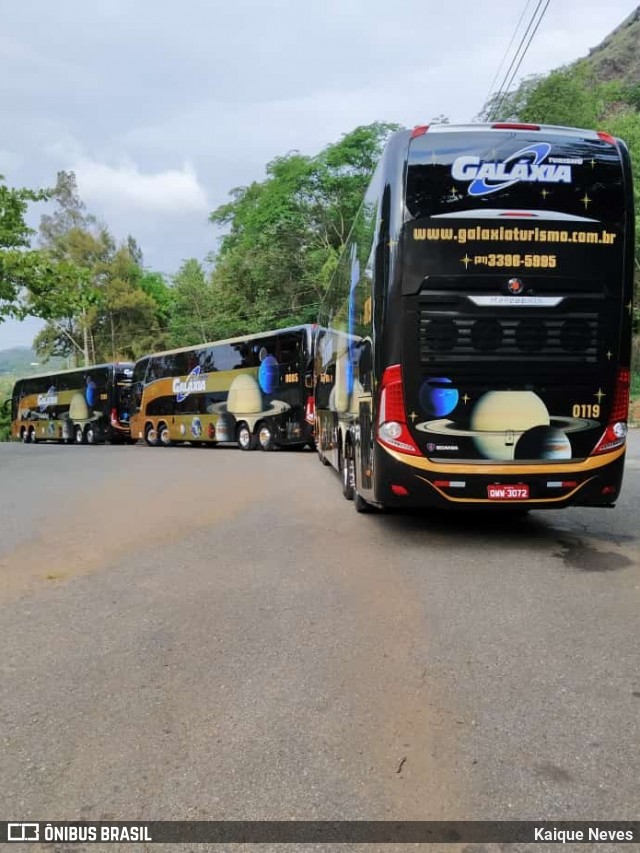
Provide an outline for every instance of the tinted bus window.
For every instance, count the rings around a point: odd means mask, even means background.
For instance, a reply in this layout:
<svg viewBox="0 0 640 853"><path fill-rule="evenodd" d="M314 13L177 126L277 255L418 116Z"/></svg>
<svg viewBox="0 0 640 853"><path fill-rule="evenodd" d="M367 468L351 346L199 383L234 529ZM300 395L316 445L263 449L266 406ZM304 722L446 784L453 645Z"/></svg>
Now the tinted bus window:
<svg viewBox="0 0 640 853"><path fill-rule="evenodd" d="M545 133L543 141L539 133L479 132L451 133L437 131L437 136L427 134L412 141L409 151L406 188L406 207L411 218L462 215L466 213L476 216L491 209L539 211L547 216L550 210L584 219L619 223L624 212L624 197L619 157L611 145L601 140Z"/></svg>

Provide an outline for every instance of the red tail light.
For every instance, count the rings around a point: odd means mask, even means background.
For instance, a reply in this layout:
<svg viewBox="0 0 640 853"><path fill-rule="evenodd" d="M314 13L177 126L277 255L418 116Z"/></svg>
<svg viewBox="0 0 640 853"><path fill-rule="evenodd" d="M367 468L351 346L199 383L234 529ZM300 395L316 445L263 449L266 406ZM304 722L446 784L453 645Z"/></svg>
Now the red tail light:
<svg viewBox="0 0 640 853"><path fill-rule="evenodd" d="M626 440L628 412L629 407L631 374L629 368L618 368L612 406L606 429L592 453L594 455L605 453L624 445Z"/></svg>
<svg viewBox="0 0 640 853"><path fill-rule="evenodd" d="M310 424L314 424L316 415L315 414L315 400L314 396L309 396L306 401L305 414L305 421Z"/></svg>
<svg viewBox="0 0 640 853"><path fill-rule="evenodd" d="M402 485L398 484L391 484L391 490L394 495L399 496L407 496L409 493L406 487Z"/></svg>
<svg viewBox="0 0 640 853"><path fill-rule="evenodd" d="M114 426L118 426L119 422L117 410L116 408L112 408L110 416L111 425Z"/></svg>
<svg viewBox="0 0 640 853"><path fill-rule="evenodd" d="M609 420L612 422L622 420L626 421L628 417L629 404L630 398L630 388L631 374L629 368L618 368L613 404Z"/></svg>
<svg viewBox="0 0 640 853"><path fill-rule="evenodd" d="M500 122L498 123L494 123L490 126L494 129L503 129L526 130L533 130L537 131L540 130L540 126L535 124L514 123L510 122Z"/></svg>
<svg viewBox="0 0 640 853"><path fill-rule="evenodd" d="M410 140L423 135L428 131L429 125L425 125L421 126L417 126L412 130Z"/></svg>
<svg viewBox="0 0 640 853"><path fill-rule="evenodd" d="M382 378L380 394L378 421L378 439L379 443L391 449L414 455L422 455L411 435L407 426L402 381L402 370L400 365L393 365L386 369Z"/></svg>
<svg viewBox="0 0 640 853"><path fill-rule="evenodd" d="M616 138L611 135L607 133L602 131L598 131L597 134L600 139L605 142L615 146L616 144Z"/></svg>

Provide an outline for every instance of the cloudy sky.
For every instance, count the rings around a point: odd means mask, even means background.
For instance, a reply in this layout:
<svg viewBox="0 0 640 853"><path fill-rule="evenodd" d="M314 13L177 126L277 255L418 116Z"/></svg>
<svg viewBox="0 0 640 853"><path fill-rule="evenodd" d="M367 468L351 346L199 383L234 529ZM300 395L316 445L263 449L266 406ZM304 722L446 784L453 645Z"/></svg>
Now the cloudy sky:
<svg viewBox="0 0 640 853"><path fill-rule="evenodd" d="M52 186L57 170L75 170L83 199L120 239L132 232L142 246L146 265L171 275L187 257L203 258L215 245L215 236L207 213L226 200L229 189L262 177L267 160L294 149L311 154L360 124L384 119L413 127L443 113L454 122L469 121L480 111L527 0L451 0L445 3L432 0L233 0L186 0L180 4L166 0L114 0L11 3L4 0L0 34L0 97L3 120L0 138L0 171L11 185ZM544 72L585 54L635 9L638 0L552 0L518 75ZM31 342L37 321L0 323L0 348ZM530 0L527 17L537 4Z"/></svg>

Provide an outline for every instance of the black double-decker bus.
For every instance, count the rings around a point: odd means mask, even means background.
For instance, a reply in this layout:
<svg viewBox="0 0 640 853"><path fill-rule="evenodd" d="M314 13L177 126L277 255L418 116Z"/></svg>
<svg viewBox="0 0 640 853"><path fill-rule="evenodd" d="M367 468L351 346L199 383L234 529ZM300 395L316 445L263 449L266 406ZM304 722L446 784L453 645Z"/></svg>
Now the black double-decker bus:
<svg viewBox="0 0 640 853"><path fill-rule="evenodd" d="M156 447L180 443L203 445L236 442L243 451L259 449L266 451L279 447L302 447L313 444L314 413L312 392L311 353L313 330L308 324L188 347L146 356L136 363L133 373L134 410L131 419L132 436Z"/></svg>
<svg viewBox="0 0 640 853"><path fill-rule="evenodd" d="M342 472L343 492L363 512L371 506L552 508L571 505L610 506L617 500L622 482L629 399L634 228L631 171L625 143L604 133L560 127L501 123L490 125L420 127L391 137L370 185L319 318L315 357L316 439L321 460Z"/></svg>
<svg viewBox="0 0 640 853"><path fill-rule="evenodd" d="M119 362L35 375L19 380L14 385L11 398L11 438L27 443L43 441L60 441L79 444L112 443L128 442L130 435L129 420L133 363Z"/></svg>

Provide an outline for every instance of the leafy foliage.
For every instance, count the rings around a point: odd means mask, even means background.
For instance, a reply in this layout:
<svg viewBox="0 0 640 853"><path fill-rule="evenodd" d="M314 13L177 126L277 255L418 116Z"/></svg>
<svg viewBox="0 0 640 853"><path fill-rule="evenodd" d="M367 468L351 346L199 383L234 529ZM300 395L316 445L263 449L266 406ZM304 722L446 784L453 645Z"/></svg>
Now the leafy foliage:
<svg viewBox="0 0 640 853"><path fill-rule="evenodd" d="M26 224L25 218L29 203L46 200L46 192L12 188L6 185L4 177L0 175L0 321L7 315L20 317L25 315L22 300L25 293L33 287L38 288L55 283L56 270L39 252L29 249L33 231Z"/></svg>
<svg viewBox="0 0 640 853"><path fill-rule="evenodd" d="M213 339L219 326L219 304L213 286L202 265L195 258L184 262L179 271L173 279L171 312L169 329L172 341L177 345L187 345L206 342Z"/></svg>
<svg viewBox="0 0 640 853"><path fill-rule="evenodd" d="M359 127L313 157L294 152L276 158L267 165L265 180L231 190L229 201L210 214L211 222L226 229L209 269L194 258L185 262L169 284L159 273L144 270L142 252L132 235L119 245L105 224L88 212L79 194L74 172L58 172L55 187L46 193L0 188L0 312L41 317L47 323L33 343L40 360L61 357L74 364L138 357L146 352L315 320L319 303L329 283L385 141L396 125L376 123ZM49 198L55 206L40 218L39 249L30 249L31 233L24 220L28 202Z"/></svg>
<svg viewBox="0 0 640 853"><path fill-rule="evenodd" d="M212 293L216 314L212 329L216 337L238 334L315 320L319 302L328 285L386 138L397 126L385 122L357 128L334 144L328 145L316 158L293 152L268 163L266 180L232 190L231 201L215 210L210 217L212 223L228 227L228 233L222 238L211 278Z"/></svg>
<svg viewBox="0 0 640 853"><path fill-rule="evenodd" d="M66 273L57 289L32 290L30 302L31 312L48 320L47 326L34 340L35 350L42 359L57 355L88 363L134 358L166 344L171 298L162 276L156 273L145 273L142 267L142 254L133 236L119 247L106 226L88 213L78 194L75 176L72 172L60 172L53 195L57 205L53 213L43 216L40 225L40 237L45 255Z"/></svg>
<svg viewBox="0 0 640 853"><path fill-rule="evenodd" d="M10 434L10 409L8 403L10 397L13 384L13 378L0 376L0 442L9 440Z"/></svg>

